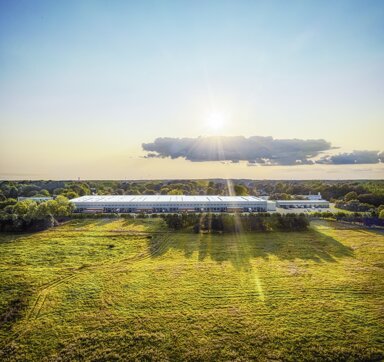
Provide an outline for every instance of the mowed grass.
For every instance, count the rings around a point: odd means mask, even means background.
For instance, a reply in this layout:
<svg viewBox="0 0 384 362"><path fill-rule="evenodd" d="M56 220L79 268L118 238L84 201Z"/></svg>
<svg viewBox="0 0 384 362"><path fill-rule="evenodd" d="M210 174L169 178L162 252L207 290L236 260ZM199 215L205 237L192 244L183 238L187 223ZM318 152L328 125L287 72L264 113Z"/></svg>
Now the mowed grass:
<svg viewBox="0 0 384 362"><path fill-rule="evenodd" d="M348 229L337 223L318 222L306 233L263 233L228 235L199 235L167 232L161 220L88 220L74 221L51 230L30 235L0 235L0 360L18 361L167 361L330 360L382 360L384 356L384 237L382 233L359 229Z"/></svg>

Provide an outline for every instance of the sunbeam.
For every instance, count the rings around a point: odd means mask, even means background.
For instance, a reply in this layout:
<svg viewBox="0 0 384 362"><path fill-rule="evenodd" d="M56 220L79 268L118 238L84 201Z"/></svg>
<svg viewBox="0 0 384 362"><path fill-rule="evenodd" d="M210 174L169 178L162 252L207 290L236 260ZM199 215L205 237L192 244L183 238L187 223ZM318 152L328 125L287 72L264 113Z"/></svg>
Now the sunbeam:
<svg viewBox="0 0 384 362"><path fill-rule="evenodd" d="M234 217L236 228L234 235L235 240L238 251L237 255L239 255L239 252L243 253L247 252L244 249L247 239L247 235L242 224L238 213L234 212ZM250 263L249 269L244 271L251 274L254 280L254 287L256 292L259 297L260 301L265 302L265 294L262 285L261 280L256 270L252 266ZM226 179L226 182L229 196L236 196L233 185L232 181L230 179Z"/></svg>

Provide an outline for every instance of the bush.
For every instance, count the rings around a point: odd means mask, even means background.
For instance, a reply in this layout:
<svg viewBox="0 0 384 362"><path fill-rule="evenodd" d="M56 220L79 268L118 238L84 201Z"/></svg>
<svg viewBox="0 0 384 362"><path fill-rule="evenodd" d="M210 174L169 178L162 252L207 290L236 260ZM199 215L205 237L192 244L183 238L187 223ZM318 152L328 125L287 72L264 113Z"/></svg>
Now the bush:
<svg viewBox="0 0 384 362"><path fill-rule="evenodd" d="M344 209L349 211L358 212L365 212L375 208L372 204L363 203L358 200L352 200L347 202L339 201L336 202L335 205L336 208Z"/></svg>
<svg viewBox="0 0 384 362"><path fill-rule="evenodd" d="M379 215L379 219L384 219L384 209L380 211Z"/></svg>

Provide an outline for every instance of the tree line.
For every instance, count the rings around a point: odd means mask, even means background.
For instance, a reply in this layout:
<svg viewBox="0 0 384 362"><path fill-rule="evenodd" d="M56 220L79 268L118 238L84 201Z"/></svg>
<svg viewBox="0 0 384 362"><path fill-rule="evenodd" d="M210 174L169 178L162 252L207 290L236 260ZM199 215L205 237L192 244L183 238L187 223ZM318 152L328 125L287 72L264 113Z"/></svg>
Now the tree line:
<svg viewBox="0 0 384 362"><path fill-rule="evenodd" d="M165 195L252 195L257 196L268 195L272 199L285 199L300 198L300 195L313 194L320 192L325 199L335 203L337 208L360 213L370 213L373 218L384 219L384 180L350 181L283 181L234 180L215 179L211 180L161 180L139 181L43 181L0 181L0 230L24 230L36 228L40 229L52 224L62 217L63 213L58 211L53 201L72 199L83 195L102 195L106 194L119 195L129 195L133 194L152 195L156 194ZM51 197L56 198L47 204L22 203L18 204L17 197ZM213 218L214 228L221 229L216 224L222 222ZM67 212L71 212L70 205ZM26 207L29 212L24 212Z"/></svg>
<svg viewBox="0 0 384 362"><path fill-rule="evenodd" d="M330 219L338 221L341 221L349 223L359 224L370 227L384 227L384 207L379 213L375 212L370 212L362 213L356 212L352 213L338 212L333 213L331 212L316 212L309 215L311 219L315 218Z"/></svg>
<svg viewBox="0 0 384 362"><path fill-rule="evenodd" d="M37 231L46 229L51 227L64 218L70 216L74 208L73 204L69 202L67 198L63 196L59 196L54 200L50 200L45 202L37 203L32 200L24 200L13 203L9 203L0 210L0 231Z"/></svg>
<svg viewBox="0 0 384 362"><path fill-rule="evenodd" d="M192 195L251 195L255 196L268 195L273 199L283 199L296 198L300 195L313 194L320 192L325 199L330 201L343 200L347 194L354 192L358 201L377 207L384 204L384 180L350 181L305 181L298 180L294 181L254 180L236 180L214 179L212 180L161 180L139 181L12 181L0 181L0 201L9 198L16 198L20 196L30 197L63 195L70 199L79 196L95 194L104 194L127 195L135 194L150 195L175 195L179 194Z"/></svg>

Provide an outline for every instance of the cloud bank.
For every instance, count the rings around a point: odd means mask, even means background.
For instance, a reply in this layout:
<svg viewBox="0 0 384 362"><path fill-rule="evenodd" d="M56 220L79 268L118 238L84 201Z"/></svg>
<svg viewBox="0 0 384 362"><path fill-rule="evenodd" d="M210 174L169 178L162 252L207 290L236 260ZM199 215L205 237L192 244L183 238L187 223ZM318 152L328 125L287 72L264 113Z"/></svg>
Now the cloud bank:
<svg viewBox="0 0 384 362"><path fill-rule="evenodd" d="M336 155L330 155L322 157L317 163L324 164L341 164L339 165L346 164L375 164L380 162L384 162L384 153L379 153L379 151L358 151L356 150L350 153L340 153Z"/></svg>
<svg viewBox="0 0 384 362"><path fill-rule="evenodd" d="M158 138L150 143L142 143L143 150L148 152L145 157L150 158L165 158L169 157L173 159L181 157L194 162L215 161L230 161L234 162L243 161L248 161L249 165L261 164L264 165L287 165L310 164L318 163L323 164L370 164L384 162L384 152L380 153L377 151L354 151L350 153L342 153L335 155L326 155L315 161L314 162L313 158L331 149L331 143L323 139L311 139L307 140L295 139L275 139L272 137L253 136L248 138L241 136L225 137L222 136L218 137L178 138Z"/></svg>
<svg viewBox="0 0 384 362"><path fill-rule="evenodd" d="M149 152L147 157L165 157L176 158L181 157L191 161L237 161L244 160L253 163L287 165L313 163L309 159L316 156L322 151L331 149L331 144L324 140L276 139L269 137L262 137L256 136L247 138L240 136L236 137L210 137L188 138L157 138L154 142L142 144L143 149Z"/></svg>

